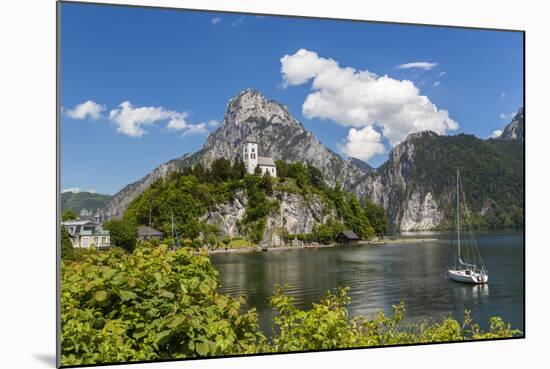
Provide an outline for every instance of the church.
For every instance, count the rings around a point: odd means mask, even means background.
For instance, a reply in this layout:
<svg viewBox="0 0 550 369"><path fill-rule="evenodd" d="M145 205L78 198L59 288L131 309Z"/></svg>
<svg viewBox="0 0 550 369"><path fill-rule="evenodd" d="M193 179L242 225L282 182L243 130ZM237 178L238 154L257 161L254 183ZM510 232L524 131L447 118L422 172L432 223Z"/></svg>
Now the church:
<svg viewBox="0 0 550 369"><path fill-rule="evenodd" d="M262 175L267 173L273 177L277 176L276 170L276 166L274 160L270 157L265 157L259 156L258 147L257 142L253 139L249 139L244 142L243 147L243 159L246 169L249 174L254 174L256 167L259 166L261 170Z"/></svg>

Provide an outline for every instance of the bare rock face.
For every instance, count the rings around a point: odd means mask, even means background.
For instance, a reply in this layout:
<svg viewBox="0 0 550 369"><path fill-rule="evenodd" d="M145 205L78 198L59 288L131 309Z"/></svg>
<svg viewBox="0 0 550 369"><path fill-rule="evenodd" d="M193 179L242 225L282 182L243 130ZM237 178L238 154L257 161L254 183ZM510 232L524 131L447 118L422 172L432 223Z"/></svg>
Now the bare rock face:
<svg viewBox="0 0 550 369"><path fill-rule="evenodd" d="M515 140L524 141L524 109L520 108L512 120L504 129L502 134L497 138L504 140Z"/></svg>
<svg viewBox="0 0 550 369"><path fill-rule="evenodd" d="M282 236L285 232L289 234L312 233L314 226L320 223L325 223L329 215L324 215L324 206L321 200L316 196L314 196L306 201L301 195L278 192L274 196L280 200L280 210L269 215L267 221L266 230L261 245L283 245ZM335 216L332 212L328 214Z"/></svg>
<svg viewBox="0 0 550 369"><path fill-rule="evenodd" d="M281 192L276 192L273 197L278 199L280 203L279 210L274 212L267 217L267 221L266 230L261 245L278 246L283 244L282 236L285 232L289 234L312 233L313 227L317 224L326 222L328 215L324 215L324 205L316 195L307 201L300 195ZM218 204L204 215L200 220L216 226L221 230L221 235L233 237L240 236L238 224L243 218L245 214L247 201L244 192L239 192L233 201L228 204Z"/></svg>
<svg viewBox="0 0 550 369"><path fill-rule="evenodd" d="M424 195L416 191L412 193L405 206L404 213L400 223L400 230L405 231L428 230L437 227L444 217L430 191Z"/></svg>
<svg viewBox="0 0 550 369"><path fill-rule="evenodd" d="M200 218L200 221L206 221L208 224L215 225L221 230L223 236L235 237L239 235L238 223L242 220L245 214L245 209L247 201L246 197L242 191L237 193L234 200L228 204L218 204L212 209L208 211L204 216Z"/></svg>

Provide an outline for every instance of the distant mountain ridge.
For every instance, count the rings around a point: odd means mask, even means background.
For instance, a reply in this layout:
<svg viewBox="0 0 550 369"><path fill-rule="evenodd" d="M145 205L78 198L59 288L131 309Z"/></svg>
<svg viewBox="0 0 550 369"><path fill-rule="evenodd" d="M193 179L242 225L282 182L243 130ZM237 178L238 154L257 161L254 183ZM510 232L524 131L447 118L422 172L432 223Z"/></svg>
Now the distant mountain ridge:
<svg viewBox="0 0 550 369"><path fill-rule="evenodd" d="M444 227L449 216L449 186L458 165L465 168L465 177L473 180L477 177L487 179L479 169L485 167L484 161L493 162L497 169L490 183L523 183L523 151L519 149L523 143L523 109L519 112L498 140L482 140L470 135L440 136L432 132L413 133L403 142L393 148L386 163L374 171L367 163L354 158L346 160L323 145L319 140L291 115L285 106L275 101L267 100L258 90L246 89L229 100L221 126L210 134L200 150L162 164L141 179L125 187L114 196L104 208L105 213L114 216L121 216L129 203L156 181L181 168L198 164L209 167L216 158L223 157L234 161L240 157L242 142L253 137L258 142L260 155L288 162L304 162L318 168L329 185L342 184L344 188L355 193L360 199L366 197L383 206L394 229L403 230L424 230ZM475 211L483 217L507 213L507 217L523 205L523 188L507 187L514 210L508 205L505 211L490 195L491 187L478 188L481 192L475 200ZM511 159L507 163L494 157ZM500 223L513 224L507 218Z"/></svg>
<svg viewBox="0 0 550 369"><path fill-rule="evenodd" d="M80 214L81 210L84 209L90 211L94 211L103 208L110 201L112 197L111 195L101 194L90 192L83 191L79 192L72 192L63 192L61 195L61 207L62 211L67 210L71 210L75 211L77 215Z"/></svg>

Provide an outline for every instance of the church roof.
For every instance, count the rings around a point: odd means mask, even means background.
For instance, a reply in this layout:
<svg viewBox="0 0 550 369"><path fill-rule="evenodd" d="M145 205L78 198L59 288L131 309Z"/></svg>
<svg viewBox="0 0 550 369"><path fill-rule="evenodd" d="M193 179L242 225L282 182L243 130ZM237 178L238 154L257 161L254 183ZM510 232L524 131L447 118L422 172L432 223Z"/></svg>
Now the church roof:
<svg viewBox="0 0 550 369"><path fill-rule="evenodd" d="M253 137L248 137L248 138L244 140L245 145L247 143L257 143L257 140Z"/></svg>
<svg viewBox="0 0 550 369"><path fill-rule="evenodd" d="M258 165L263 166L270 166L274 167L276 166L275 163L271 157L266 157L258 156Z"/></svg>

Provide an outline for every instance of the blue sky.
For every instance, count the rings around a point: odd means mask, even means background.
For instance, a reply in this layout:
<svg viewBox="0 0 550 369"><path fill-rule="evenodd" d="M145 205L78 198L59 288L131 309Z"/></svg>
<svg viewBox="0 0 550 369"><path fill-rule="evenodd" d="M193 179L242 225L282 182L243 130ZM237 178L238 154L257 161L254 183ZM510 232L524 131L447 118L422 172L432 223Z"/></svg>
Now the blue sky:
<svg viewBox="0 0 550 369"><path fill-rule="evenodd" d="M61 19L61 101L63 109L61 124L61 189L75 188L113 194L126 185L142 177L159 164L200 148L217 121L221 121L228 100L244 88L257 88L268 98L284 103L293 115L324 144L339 154L356 153L376 167L384 162L392 145L401 138L394 129L408 130L408 116L397 116L388 108L405 89L412 95L412 107L416 110L421 95L427 98L429 107L436 107L437 115L424 112L450 134L466 132L485 139L510 121L509 115L523 105L523 37L522 33L280 17L74 4L63 3ZM347 75L360 95L363 82L359 73L367 70L373 74L373 83L386 74L397 90L383 101L377 99L357 100L353 97L328 112L324 105L306 109L304 103L315 92L332 96L335 80L327 87L317 87L335 72L345 74L347 66L355 70ZM281 58L286 55L300 63L312 60L322 67L314 74L310 65L283 73ZM370 113L351 122L355 107ZM363 142L375 140L374 151L362 152ZM138 127L128 120L147 115ZM335 96L344 100L348 87L337 91ZM78 105L87 101L91 102L77 110ZM352 146L354 138L360 146ZM455 122L458 128L450 129Z"/></svg>

